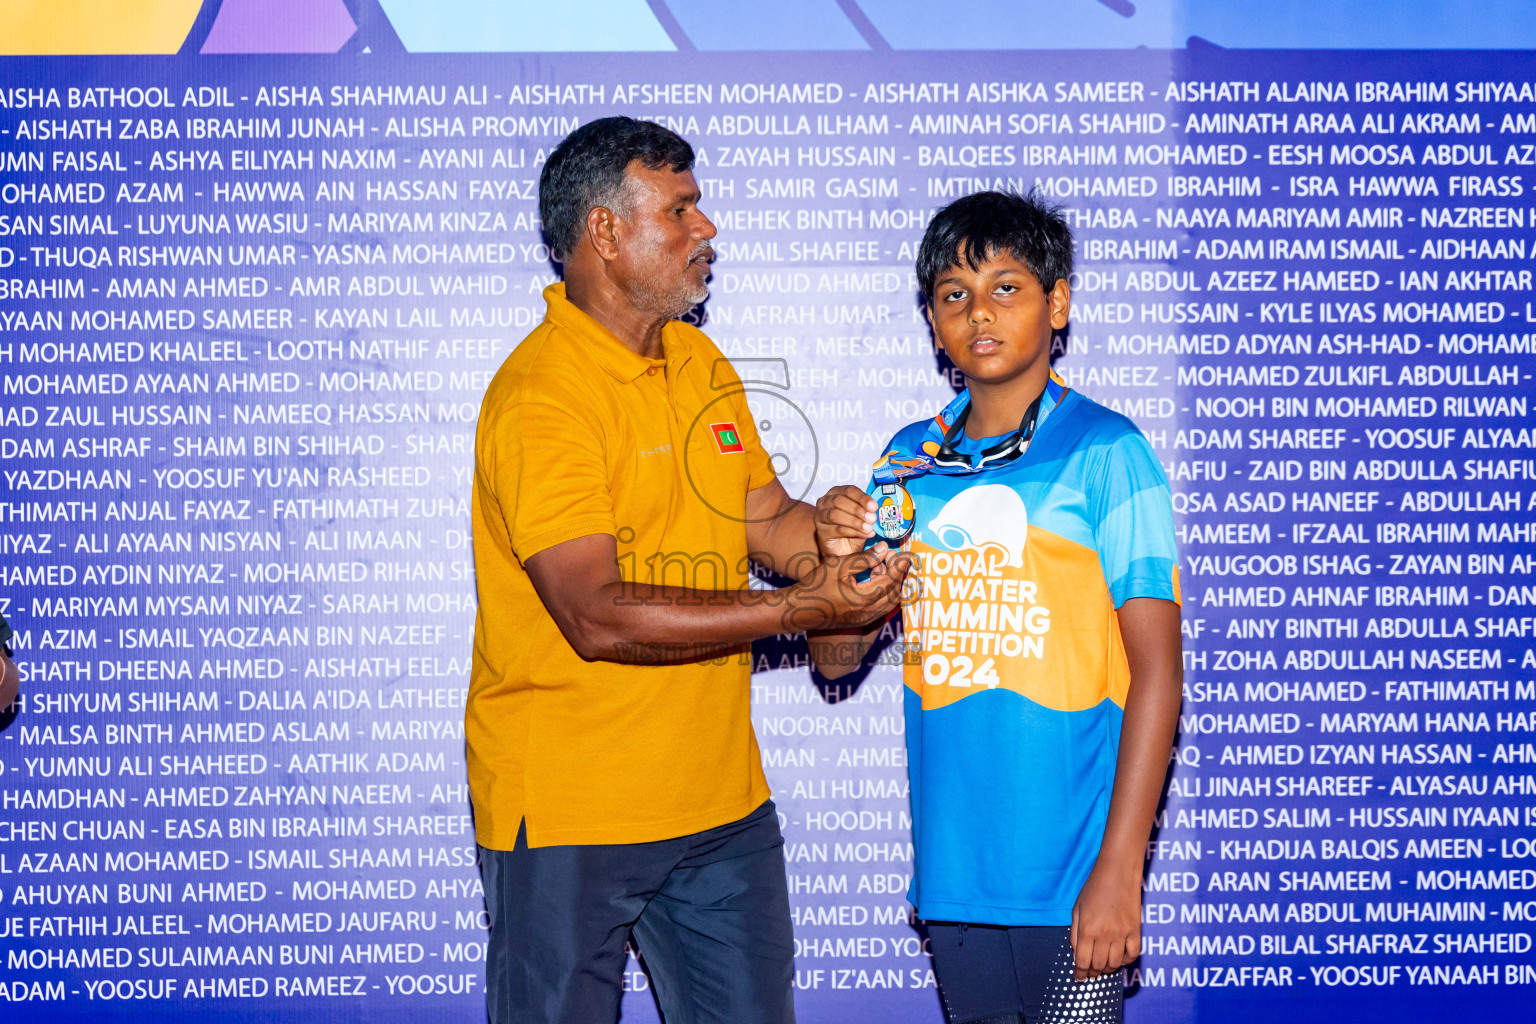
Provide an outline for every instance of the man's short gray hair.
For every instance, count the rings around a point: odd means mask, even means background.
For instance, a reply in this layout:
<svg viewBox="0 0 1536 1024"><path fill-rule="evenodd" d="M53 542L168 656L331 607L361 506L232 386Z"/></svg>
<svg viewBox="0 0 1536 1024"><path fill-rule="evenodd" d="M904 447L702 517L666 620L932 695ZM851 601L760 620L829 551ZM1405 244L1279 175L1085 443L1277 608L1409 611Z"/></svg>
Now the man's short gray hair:
<svg viewBox="0 0 1536 1024"><path fill-rule="evenodd" d="M667 167L676 173L692 169L695 155L688 141L661 125L624 116L612 116L589 122L570 134L551 153L540 176L539 209L546 235L557 257L562 259L578 244L591 209L601 206L626 214L632 199L626 188L626 170L634 160L651 170Z"/></svg>

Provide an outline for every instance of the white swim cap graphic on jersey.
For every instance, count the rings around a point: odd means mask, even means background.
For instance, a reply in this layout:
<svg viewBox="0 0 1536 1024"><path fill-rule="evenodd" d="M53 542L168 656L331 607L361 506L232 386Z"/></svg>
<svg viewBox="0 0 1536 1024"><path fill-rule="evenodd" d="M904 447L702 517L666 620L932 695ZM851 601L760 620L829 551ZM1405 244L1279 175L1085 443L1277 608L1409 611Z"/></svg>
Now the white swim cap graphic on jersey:
<svg viewBox="0 0 1536 1024"><path fill-rule="evenodd" d="M1028 531L1028 515L1023 500L1013 488L997 484L984 484L968 486L947 502L929 524L929 529L942 545L953 550L969 547L982 549L995 545L1007 554L1005 564L1022 569Z"/></svg>

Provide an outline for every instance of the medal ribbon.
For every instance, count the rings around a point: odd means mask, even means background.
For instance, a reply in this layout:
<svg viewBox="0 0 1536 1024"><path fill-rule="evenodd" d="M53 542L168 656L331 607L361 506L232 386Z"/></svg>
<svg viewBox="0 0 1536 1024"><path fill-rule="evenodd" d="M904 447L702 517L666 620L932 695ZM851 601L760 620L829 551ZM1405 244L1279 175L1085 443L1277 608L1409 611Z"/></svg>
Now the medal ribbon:
<svg viewBox="0 0 1536 1024"><path fill-rule="evenodd" d="M1012 460L975 465L969 462L936 462L935 458L943 449L946 436L969 408L970 394L967 388L942 410L927 427L915 451L895 446L875 461L872 472L875 484L885 485L932 472L942 475L967 475L1010 464ZM1068 389L1053 370L1040 402L1049 397L1054 405L1059 403Z"/></svg>

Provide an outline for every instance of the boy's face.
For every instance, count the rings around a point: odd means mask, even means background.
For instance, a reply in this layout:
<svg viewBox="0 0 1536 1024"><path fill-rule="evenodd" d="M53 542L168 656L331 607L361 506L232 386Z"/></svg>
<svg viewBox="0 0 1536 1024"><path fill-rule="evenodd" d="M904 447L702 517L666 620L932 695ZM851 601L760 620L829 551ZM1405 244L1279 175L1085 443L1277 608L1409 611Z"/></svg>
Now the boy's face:
<svg viewBox="0 0 1536 1024"><path fill-rule="evenodd" d="M1070 306L1070 290L1066 280L1058 280L1047 294L1028 266L1008 252L995 253L973 270L962 260L939 273L928 312L935 336L950 359L970 381L988 384L1003 384L1033 371L1048 370L1052 332L1067 325Z"/></svg>

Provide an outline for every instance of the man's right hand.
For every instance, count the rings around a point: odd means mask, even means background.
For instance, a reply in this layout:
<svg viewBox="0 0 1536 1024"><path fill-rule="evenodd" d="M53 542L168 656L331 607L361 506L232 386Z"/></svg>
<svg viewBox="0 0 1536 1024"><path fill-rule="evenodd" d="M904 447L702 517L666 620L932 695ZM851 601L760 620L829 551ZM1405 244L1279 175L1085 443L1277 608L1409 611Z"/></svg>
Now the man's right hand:
<svg viewBox="0 0 1536 1024"><path fill-rule="evenodd" d="M869 550L843 555L828 555L819 566L789 590L783 632L789 633L807 630L831 630L861 627L883 619L900 603L902 587L912 564L911 555L891 552L883 540ZM857 577L868 572L868 578L861 582Z"/></svg>

